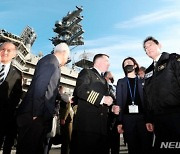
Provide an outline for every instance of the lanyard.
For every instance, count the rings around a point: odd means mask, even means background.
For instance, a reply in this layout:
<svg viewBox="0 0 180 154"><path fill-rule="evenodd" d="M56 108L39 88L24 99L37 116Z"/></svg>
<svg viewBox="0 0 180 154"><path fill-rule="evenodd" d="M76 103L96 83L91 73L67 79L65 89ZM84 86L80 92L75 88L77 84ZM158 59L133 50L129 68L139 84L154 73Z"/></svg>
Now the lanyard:
<svg viewBox="0 0 180 154"><path fill-rule="evenodd" d="M132 102L132 105L134 105L135 96L136 90L136 84L137 76L135 79L134 92L132 96L132 92L131 87L130 85L128 77L127 80L129 89Z"/></svg>

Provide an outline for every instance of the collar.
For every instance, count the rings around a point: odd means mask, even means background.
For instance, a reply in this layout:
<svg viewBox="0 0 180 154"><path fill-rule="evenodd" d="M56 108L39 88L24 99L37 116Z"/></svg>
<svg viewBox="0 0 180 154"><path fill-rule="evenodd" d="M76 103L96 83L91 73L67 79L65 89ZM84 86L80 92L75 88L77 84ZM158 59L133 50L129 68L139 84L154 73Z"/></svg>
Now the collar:
<svg viewBox="0 0 180 154"><path fill-rule="evenodd" d="M105 74L103 73L105 72L102 72L97 68L95 66L94 69L96 69L96 70L101 76L101 73Z"/></svg>
<svg viewBox="0 0 180 154"><path fill-rule="evenodd" d="M159 54L157 58L154 60L153 59L154 63L156 61L157 62L160 58L162 54L163 53Z"/></svg>
<svg viewBox="0 0 180 154"><path fill-rule="evenodd" d="M5 69L6 67L10 67L11 62L6 64L0 63L0 66L5 65Z"/></svg>
<svg viewBox="0 0 180 154"><path fill-rule="evenodd" d="M60 66L61 64L61 62L59 58L55 55L54 55L57 59L59 63Z"/></svg>

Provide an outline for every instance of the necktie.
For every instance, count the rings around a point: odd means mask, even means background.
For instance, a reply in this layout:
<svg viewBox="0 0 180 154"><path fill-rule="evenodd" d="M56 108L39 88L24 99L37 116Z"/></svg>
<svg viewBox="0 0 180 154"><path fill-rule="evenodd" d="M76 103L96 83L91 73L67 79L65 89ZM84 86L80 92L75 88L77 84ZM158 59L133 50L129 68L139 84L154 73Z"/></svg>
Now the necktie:
<svg viewBox="0 0 180 154"><path fill-rule="evenodd" d="M4 71L5 65L2 65L0 72L0 85L3 83L4 79L5 72Z"/></svg>
<svg viewBox="0 0 180 154"><path fill-rule="evenodd" d="M157 61L154 61L154 72L156 69L157 65Z"/></svg>

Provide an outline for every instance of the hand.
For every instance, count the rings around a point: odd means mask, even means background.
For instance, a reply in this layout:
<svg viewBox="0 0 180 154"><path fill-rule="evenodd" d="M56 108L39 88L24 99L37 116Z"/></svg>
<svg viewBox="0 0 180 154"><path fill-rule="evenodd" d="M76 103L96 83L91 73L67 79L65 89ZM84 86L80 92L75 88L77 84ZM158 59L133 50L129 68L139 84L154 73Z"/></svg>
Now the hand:
<svg viewBox="0 0 180 154"><path fill-rule="evenodd" d="M104 96L104 104L107 104L105 105L110 106L113 102L113 100L111 96Z"/></svg>
<svg viewBox="0 0 180 154"><path fill-rule="evenodd" d="M123 128L122 130L122 125L118 125L117 128L119 134L120 132L120 134L124 132Z"/></svg>
<svg viewBox="0 0 180 154"><path fill-rule="evenodd" d="M149 123L146 123L146 127L149 132L153 132L154 131L154 127L153 124Z"/></svg>
<svg viewBox="0 0 180 154"><path fill-rule="evenodd" d="M61 125L65 125L65 119L61 119L60 122Z"/></svg>
<svg viewBox="0 0 180 154"><path fill-rule="evenodd" d="M74 103L72 97L69 97L69 101L71 104Z"/></svg>
<svg viewBox="0 0 180 154"><path fill-rule="evenodd" d="M120 111L120 107L117 105L113 105L112 108L112 112L117 115L118 115Z"/></svg>
<svg viewBox="0 0 180 154"><path fill-rule="evenodd" d="M33 120L37 119L37 117L33 117Z"/></svg>

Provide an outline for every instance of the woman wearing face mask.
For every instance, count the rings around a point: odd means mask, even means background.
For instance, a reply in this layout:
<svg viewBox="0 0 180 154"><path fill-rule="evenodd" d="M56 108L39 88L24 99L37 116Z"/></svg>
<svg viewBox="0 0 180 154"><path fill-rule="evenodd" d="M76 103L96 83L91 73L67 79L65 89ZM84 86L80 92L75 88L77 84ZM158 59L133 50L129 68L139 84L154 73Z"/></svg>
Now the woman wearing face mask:
<svg viewBox="0 0 180 154"><path fill-rule="evenodd" d="M117 87L116 92L117 102L121 109L121 111L119 117L118 133L123 133L126 141L128 145L128 148L129 154L149 154L151 150L152 140L152 134L147 131L145 126L144 113L144 108L145 106L143 100L143 80L137 77L137 74L139 70L139 68L138 64L134 58L130 57L127 58L123 60L122 67L126 76L122 79L119 79L117 83Z"/></svg>

